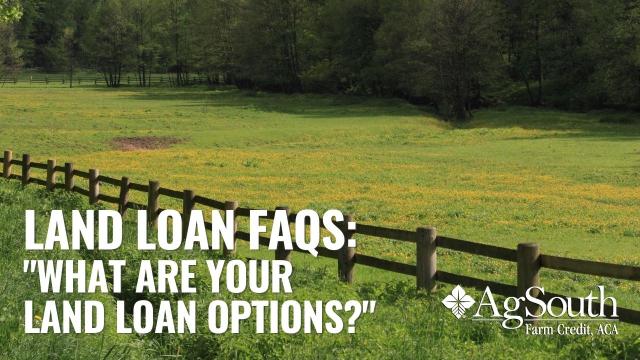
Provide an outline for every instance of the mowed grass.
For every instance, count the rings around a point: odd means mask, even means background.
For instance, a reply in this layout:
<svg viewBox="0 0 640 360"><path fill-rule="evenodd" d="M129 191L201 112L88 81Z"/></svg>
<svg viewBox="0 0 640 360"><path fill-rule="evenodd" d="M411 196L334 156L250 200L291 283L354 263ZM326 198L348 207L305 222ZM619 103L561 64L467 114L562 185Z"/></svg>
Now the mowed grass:
<svg viewBox="0 0 640 360"><path fill-rule="evenodd" d="M35 162L55 158L59 162L72 161L78 169L98 168L104 174L115 177L126 176L139 183L158 179L163 187L186 189L220 200L235 199L245 206L268 208L288 204L293 210L338 208L353 214L358 222L408 229L426 225L435 226L443 235L513 248L520 242L538 242L543 253L640 266L640 125L602 122L609 114L596 113L582 114L540 109L508 107L479 111L469 123L456 127L400 100L310 95L280 95L229 90L177 89L30 88L17 86L0 89L0 144L18 155L28 151ZM544 270L541 283L550 291L582 296L601 283L618 298L621 306L639 309L640 286L635 283ZM515 264L442 250L438 258L440 269L513 284L515 280ZM358 252L411 263L415 262L415 246L386 240L359 237ZM167 136L180 138L182 142L164 150L123 151L113 147L114 137ZM356 281L391 281L407 277L357 267ZM294 261L302 265L330 263L295 254ZM179 202L162 199L160 206L181 208ZM103 190L116 195L117 188L103 186ZM142 193L132 199L145 203Z"/></svg>

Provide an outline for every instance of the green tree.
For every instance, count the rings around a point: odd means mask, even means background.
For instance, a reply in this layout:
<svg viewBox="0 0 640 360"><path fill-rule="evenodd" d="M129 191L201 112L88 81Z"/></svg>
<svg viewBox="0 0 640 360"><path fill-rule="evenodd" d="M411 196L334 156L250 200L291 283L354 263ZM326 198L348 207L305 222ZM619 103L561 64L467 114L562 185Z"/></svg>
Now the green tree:
<svg viewBox="0 0 640 360"><path fill-rule="evenodd" d="M597 69L595 76L607 95L607 101L609 105L640 108L640 2L636 1L622 2L618 7L608 7L607 12L613 18L608 23L607 30L593 34L593 47L599 52L593 51L593 53L600 53L600 65Z"/></svg>
<svg viewBox="0 0 640 360"><path fill-rule="evenodd" d="M239 3L238 14L238 24L235 28L233 35L234 51L234 60L237 66L235 75L237 83L242 86L247 85L255 85L261 88L289 92L301 91L302 87L300 75L303 64L301 45L301 37L305 30L305 11L307 7L307 0L248 0Z"/></svg>
<svg viewBox="0 0 640 360"><path fill-rule="evenodd" d="M307 89L324 91L358 93L362 94L373 93L379 96L382 92L380 76L382 72L372 63L376 50L376 44L375 35L383 21L379 0L328 0L317 9L315 19L312 24L313 35L312 40L312 60L303 74L303 80Z"/></svg>
<svg viewBox="0 0 640 360"><path fill-rule="evenodd" d="M23 13L22 6L19 0L0 0L0 23L12 23L18 21L21 17Z"/></svg>
<svg viewBox="0 0 640 360"><path fill-rule="evenodd" d="M22 67L21 51L18 47L18 44L15 38L12 24L4 23L0 23L0 81L4 82L8 78L14 75Z"/></svg>
<svg viewBox="0 0 640 360"><path fill-rule="evenodd" d="M22 8L20 2L13 0L0 0L0 80L5 81L7 77L16 73L22 64L21 51L18 46L14 31L14 23L18 21L22 15Z"/></svg>
<svg viewBox="0 0 640 360"><path fill-rule="evenodd" d="M422 45L426 76L422 77L431 88L440 111L457 120L465 120L470 116L473 101L478 99L484 86L490 83L501 62L497 23L497 11L488 1L478 0L433 0L426 8L424 41Z"/></svg>
<svg viewBox="0 0 640 360"><path fill-rule="evenodd" d="M133 31L133 37L135 44L135 66L137 82L138 86L143 87L150 85L150 73L156 64L157 59L160 49L158 41L160 9L158 7L158 2L150 0L134 0L130 2L130 14Z"/></svg>
<svg viewBox="0 0 640 360"><path fill-rule="evenodd" d="M99 4L90 20L90 29L85 39L85 46L97 70L102 73L108 87L120 87L122 72L131 67L134 62L135 48L135 43L133 35L133 26L130 20L129 11L125 0L104 0Z"/></svg>
<svg viewBox="0 0 640 360"><path fill-rule="evenodd" d="M66 57L67 69L69 76L69 88L73 87L73 78L74 72L80 51L80 44L76 33L76 29L72 27L66 27L63 33L63 43L65 51Z"/></svg>
<svg viewBox="0 0 640 360"><path fill-rule="evenodd" d="M435 97L432 86L429 82L430 78L425 70L424 54L428 51L428 45L424 35L427 28L424 14L428 13L425 7L429 4L422 0L388 0L381 3L381 12L384 16L383 21L375 35L375 43L376 47L373 61L380 70L382 86L385 94L395 95L423 102L433 101Z"/></svg>
<svg viewBox="0 0 640 360"><path fill-rule="evenodd" d="M35 67L39 68L47 72L55 72L65 69L66 56L63 41L64 31L69 25L69 18L71 1L66 0L52 0L48 1L38 1L36 5L36 10L34 28L27 36L33 41L32 54L29 54L29 65Z"/></svg>
<svg viewBox="0 0 640 360"><path fill-rule="evenodd" d="M237 15L238 7L235 2L227 0L194 0L194 10L191 18L192 40L194 51L194 67L200 72L205 75L209 84L232 81L233 73L235 68L234 59L234 46L232 34L238 21Z"/></svg>
<svg viewBox="0 0 640 360"><path fill-rule="evenodd" d="M169 74L174 76L171 80L173 85L182 86L189 84L189 75L192 70L193 55L192 52L193 41L191 31L192 2L185 0L165 0L160 3L161 10L160 17L165 20L158 26L160 27L158 40L160 45L159 62Z"/></svg>
<svg viewBox="0 0 640 360"><path fill-rule="evenodd" d="M543 101L543 83L545 75L545 38L550 32L547 25L550 17L552 2L545 0L526 1L522 0L505 0L505 6L506 12L503 20L506 26L507 48L507 56L513 77L525 85L530 105L541 105ZM533 81L536 86L535 90L532 85Z"/></svg>

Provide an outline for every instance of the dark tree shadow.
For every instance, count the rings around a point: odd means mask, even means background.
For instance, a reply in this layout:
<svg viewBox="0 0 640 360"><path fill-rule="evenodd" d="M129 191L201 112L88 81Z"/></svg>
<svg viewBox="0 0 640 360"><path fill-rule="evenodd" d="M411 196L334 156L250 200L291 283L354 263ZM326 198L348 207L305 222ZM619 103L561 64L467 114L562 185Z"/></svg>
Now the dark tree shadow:
<svg viewBox="0 0 640 360"><path fill-rule="evenodd" d="M375 117L382 116L408 116L422 114L420 109L398 98L373 98L361 96L306 94L285 94L260 92L232 89L205 89L201 87L193 88L156 88L146 89L128 87L119 89L99 88L94 90L109 92L125 89L132 93L131 98L142 101L178 101L183 102L176 107L216 108L221 107L251 108L259 111L299 115L304 117L313 118Z"/></svg>
<svg viewBox="0 0 640 360"><path fill-rule="evenodd" d="M249 91L226 87L206 89L201 87L185 88L147 88L123 87L118 89L102 88L92 88L96 91L111 92L125 90L131 94L130 98L142 101L175 101L177 108L204 108L211 109L227 107L244 108L267 112L298 115L307 118L335 118L412 116L419 115L438 117L434 114L398 98L374 98L362 96L307 94L285 94ZM624 141L640 141L640 113L609 111L605 110L580 113L553 109L516 106L501 106L474 112L474 117L469 121L461 123L447 122L454 129L485 129L518 128L544 131L530 137L530 139L543 139L556 138L560 139L595 138ZM522 139L520 136L512 139Z"/></svg>
<svg viewBox="0 0 640 360"><path fill-rule="evenodd" d="M469 122L454 125L459 129L486 129L517 128L543 131L534 135L529 139L543 139L556 138L561 139L598 138L610 140L629 141L640 141L640 113L628 112L620 112L604 110L581 113L551 109L524 107L499 107L481 111ZM517 136L512 139L522 139Z"/></svg>

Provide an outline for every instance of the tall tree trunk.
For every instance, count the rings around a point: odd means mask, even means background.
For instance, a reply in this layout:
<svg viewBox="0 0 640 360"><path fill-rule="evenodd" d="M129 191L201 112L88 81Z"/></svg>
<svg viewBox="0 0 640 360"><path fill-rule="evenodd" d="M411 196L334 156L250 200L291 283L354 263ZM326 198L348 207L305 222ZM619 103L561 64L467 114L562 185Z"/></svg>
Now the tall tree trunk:
<svg viewBox="0 0 640 360"><path fill-rule="evenodd" d="M453 103L453 114L456 120L461 121L465 121L466 117L465 97L461 88L460 83L460 78L455 79L456 82Z"/></svg>
<svg viewBox="0 0 640 360"><path fill-rule="evenodd" d="M522 73L521 76L525 85L526 88L529 101L529 105L534 106L536 101L535 102L534 96L532 92L529 80L529 74L526 74Z"/></svg>
<svg viewBox="0 0 640 360"><path fill-rule="evenodd" d="M74 68L73 70L73 65L71 62L70 66L69 77L70 77L69 86L71 88L73 88L73 74Z"/></svg>
<svg viewBox="0 0 640 360"><path fill-rule="evenodd" d="M535 52L537 72L537 96L536 105L542 105L543 101L543 88L542 90L543 82L543 64L540 52L540 20L539 15L536 15L535 20Z"/></svg>

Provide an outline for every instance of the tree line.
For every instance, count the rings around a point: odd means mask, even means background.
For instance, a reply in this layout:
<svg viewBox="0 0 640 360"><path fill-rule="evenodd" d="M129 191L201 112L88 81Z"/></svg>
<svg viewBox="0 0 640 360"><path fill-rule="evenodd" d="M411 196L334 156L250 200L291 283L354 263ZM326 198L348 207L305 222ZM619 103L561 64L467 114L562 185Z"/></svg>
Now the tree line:
<svg viewBox="0 0 640 360"><path fill-rule="evenodd" d="M149 73L168 73L175 87L189 85L189 76L196 73L212 84L233 84L239 87L286 92L343 93L376 96L396 96L435 106L444 115L461 120L468 118L474 108L504 102L538 106L545 105L584 110L603 107L621 107L635 109L640 107L640 0L22 0L0 0L0 8L19 10L19 14L11 13L0 27L3 69L36 68L48 72L72 72L78 68L95 69L103 75L108 86L119 87L123 72L134 72L138 86L149 86Z"/></svg>

